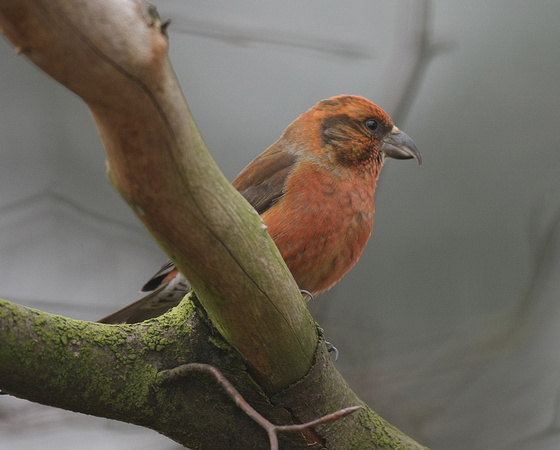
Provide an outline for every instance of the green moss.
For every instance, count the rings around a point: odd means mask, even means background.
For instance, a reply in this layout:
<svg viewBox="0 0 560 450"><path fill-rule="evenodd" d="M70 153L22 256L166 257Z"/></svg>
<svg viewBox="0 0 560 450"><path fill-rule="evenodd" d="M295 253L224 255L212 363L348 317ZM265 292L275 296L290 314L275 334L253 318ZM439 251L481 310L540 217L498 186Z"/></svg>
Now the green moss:
<svg viewBox="0 0 560 450"><path fill-rule="evenodd" d="M231 350L234 348L228 342L219 335L213 335L209 337L209 342L210 342L215 346L220 349L225 350Z"/></svg>
<svg viewBox="0 0 560 450"><path fill-rule="evenodd" d="M372 439L373 442L380 447L393 450L405 450L411 448L403 442L401 438L403 434L383 419L370 409L366 407L367 414L360 415L360 422L363 427L371 427L371 422L374 425Z"/></svg>

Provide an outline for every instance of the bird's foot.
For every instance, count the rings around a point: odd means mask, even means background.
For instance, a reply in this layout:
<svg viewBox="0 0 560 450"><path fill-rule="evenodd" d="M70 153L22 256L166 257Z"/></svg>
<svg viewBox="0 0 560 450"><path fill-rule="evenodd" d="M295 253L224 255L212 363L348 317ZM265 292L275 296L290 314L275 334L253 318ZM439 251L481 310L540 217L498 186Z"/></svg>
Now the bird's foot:
<svg viewBox="0 0 560 450"><path fill-rule="evenodd" d="M309 300L315 300L315 298L312 293L306 290L302 289L300 289L300 292L304 295L308 296L309 298Z"/></svg>
<svg viewBox="0 0 560 450"><path fill-rule="evenodd" d="M326 346L329 353L334 354L334 360L337 361L339 355L339 351L338 350L334 345L327 341L325 341Z"/></svg>

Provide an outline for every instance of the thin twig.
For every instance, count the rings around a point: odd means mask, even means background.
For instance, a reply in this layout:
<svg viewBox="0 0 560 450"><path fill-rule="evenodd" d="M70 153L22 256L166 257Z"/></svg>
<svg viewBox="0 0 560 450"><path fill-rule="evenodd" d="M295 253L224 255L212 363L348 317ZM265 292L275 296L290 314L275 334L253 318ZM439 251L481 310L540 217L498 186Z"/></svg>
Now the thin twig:
<svg viewBox="0 0 560 450"><path fill-rule="evenodd" d="M340 419L362 408L362 406L355 406L342 409L326 415L314 420L303 424L283 425L275 425L265 418L252 407L247 402L239 392L216 367L207 364L197 363L192 363L179 366L172 369L162 371L158 373L157 380L157 384L163 384L173 380L185 377L188 373L197 372L204 372L212 374L219 383L233 400L235 404L239 407L252 419L267 431L271 450L278 450L278 440L277 433L280 431L301 431L317 425L335 421Z"/></svg>
<svg viewBox="0 0 560 450"><path fill-rule="evenodd" d="M275 427L277 431L301 431L308 428L325 423L332 422L351 414L356 411L363 408L361 406L351 406L326 415L314 420L303 424L283 425L276 425Z"/></svg>

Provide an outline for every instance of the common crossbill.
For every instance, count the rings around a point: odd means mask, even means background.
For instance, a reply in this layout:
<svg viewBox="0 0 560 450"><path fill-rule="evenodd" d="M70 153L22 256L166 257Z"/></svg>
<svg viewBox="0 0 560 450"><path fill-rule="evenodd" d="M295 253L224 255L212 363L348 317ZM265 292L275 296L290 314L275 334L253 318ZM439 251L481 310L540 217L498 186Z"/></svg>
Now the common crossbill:
<svg viewBox="0 0 560 450"><path fill-rule="evenodd" d="M396 127L390 117L379 107L363 97L355 96L338 96L320 102L291 123L278 140L244 169L232 184L261 216L300 289L316 295L330 288L342 278L357 262L372 231L376 183L385 158L406 159L414 158L421 164L421 155L413 141ZM151 293L136 302L101 320L105 323L134 323L158 316L179 303L190 288L187 281L169 260L144 286L142 291Z"/></svg>

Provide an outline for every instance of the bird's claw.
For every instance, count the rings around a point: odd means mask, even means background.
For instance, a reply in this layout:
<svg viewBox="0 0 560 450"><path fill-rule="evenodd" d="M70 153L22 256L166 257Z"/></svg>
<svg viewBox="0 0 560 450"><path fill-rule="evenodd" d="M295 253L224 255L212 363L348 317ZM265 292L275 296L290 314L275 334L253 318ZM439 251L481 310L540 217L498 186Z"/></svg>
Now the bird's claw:
<svg viewBox="0 0 560 450"><path fill-rule="evenodd" d="M326 346L329 353L334 353L334 360L337 361L339 355L339 351L338 350L334 345L327 341L325 341Z"/></svg>
<svg viewBox="0 0 560 450"><path fill-rule="evenodd" d="M315 300L315 298L312 293L306 290L302 289L300 289L300 292L303 294L308 296L311 301Z"/></svg>

